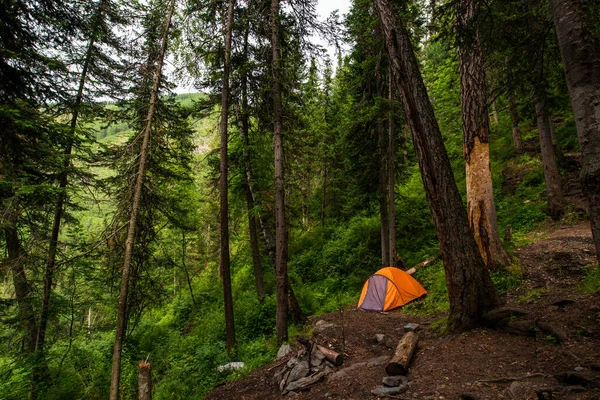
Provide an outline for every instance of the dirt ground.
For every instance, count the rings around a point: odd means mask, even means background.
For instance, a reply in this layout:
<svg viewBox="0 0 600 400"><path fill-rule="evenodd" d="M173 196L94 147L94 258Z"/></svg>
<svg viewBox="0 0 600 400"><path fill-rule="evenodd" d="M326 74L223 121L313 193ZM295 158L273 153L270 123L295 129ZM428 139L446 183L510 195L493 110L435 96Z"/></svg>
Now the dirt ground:
<svg viewBox="0 0 600 400"><path fill-rule="evenodd" d="M538 241L513 251L523 271L524 283L519 289L507 295L507 305L530 311L527 319L546 322L566 334L566 340L559 343L554 337L532 330L529 337L491 329L481 329L457 335L446 335L440 332L438 326L443 314L422 318L410 316L398 310L387 313L368 313L354 311L351 306L342 312L324 315L319 318L337 325L313 336L317 343L330 346L344 355L344 362L337 370L383 355L392 356L395 345L404 333L403 326L409 322L420 323L418 347L408 374L409 390L391 398L404 399L587 399L600 399L600 294L582 294L576 287L584 271L582 267L595 262L589 222L581 222L573 225L550 224L530 234ZM375 399L371 392L386 374L384 364L356 369L347 376L335 377L331 374L307 390L282 396L291 399ZM272 380L281 363L280 359L254 371L246 378L223 385L208 395L206 399L277 399L282 397ZM584 386L567 384L559 378L561 373L575 372L594 381ZM380 333L392 339L387 344L375 344L374 335ZM542 389L551 389L552 393L539 398L536 392ZM296 345L293 352L283 360L290 358L302 346Z"/></svg>

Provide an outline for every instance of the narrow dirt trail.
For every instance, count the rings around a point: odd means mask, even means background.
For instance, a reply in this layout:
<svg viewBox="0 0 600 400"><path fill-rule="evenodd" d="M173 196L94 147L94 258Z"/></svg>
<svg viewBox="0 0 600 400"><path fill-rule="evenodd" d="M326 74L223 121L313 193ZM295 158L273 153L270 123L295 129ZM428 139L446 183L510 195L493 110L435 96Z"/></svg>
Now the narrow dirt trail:
<svg viewBox="0 0 600 400"><path fill-rule="evenodd" d="M443 335L436 328L443 314L421 318L408 315L399 310L384 314L357 312L350 307L343 312L324 315L318 318L336 325L313 335L315 341L343 353L345 357L344 363L321 381L307 390L282 396L272 379L280 363L275 361L254 371L246 378L223 385L208 395L207 399L374 399L371 390L378 386L385 375L385 365L365 365L344 374L334 373L354 364L393 354L393 348L404 333L403 326L409 322L418 323L420 340L408 377L410 383L408 391L391 398L432 400L455 399L600 399L600 294L582 294L577 287L586 266L595 262L589 223L582 222L571 225L549 224L531 234L536 241L513 251L523 271L524 282L517 290L507 295L507 305L527 310L529 314L521 324L545 322L566 335L566 340L561 342L533 327L513 333L503 330L480 329L458 335ZM576 372L590 381L581 385L566 384L559 374ZM374 336L380 333L390 339L380 344L375 343ZM540 397L535 394L543 388L553 392ZM301 349L296 345L287 359Z"/></svg>

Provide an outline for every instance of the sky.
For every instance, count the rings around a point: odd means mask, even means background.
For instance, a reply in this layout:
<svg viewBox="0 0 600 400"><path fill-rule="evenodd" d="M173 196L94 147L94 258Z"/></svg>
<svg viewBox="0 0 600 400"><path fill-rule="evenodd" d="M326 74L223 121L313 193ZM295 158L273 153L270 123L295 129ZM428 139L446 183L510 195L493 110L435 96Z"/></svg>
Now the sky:
<svg viewBox="0 0 600 400"><path fill-rule="evenodd" d="M318 0L317 7L317 11L320 20L325 20L329 16L332 11L337 10L341 22L343 19L343 15L349 13L351 0ZM335 61L337 56L335 52L335 48L331 46L328 46L326 42L315 37L314 40L318 43L322 44L323 46L327 47L330 59ZM334 61L333 68L335 68L336 64Z"/></svg>

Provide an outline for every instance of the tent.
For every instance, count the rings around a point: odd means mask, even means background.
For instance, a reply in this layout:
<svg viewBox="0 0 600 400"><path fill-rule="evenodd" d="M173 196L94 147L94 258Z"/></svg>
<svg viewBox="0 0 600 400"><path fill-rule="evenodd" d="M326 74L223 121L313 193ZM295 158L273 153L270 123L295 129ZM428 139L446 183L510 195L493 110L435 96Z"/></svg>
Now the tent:
<svg viewBox="0 0 600 400"><path fill-rule="evenodd" d="M358 309L369 311L387 311L401 306L428 293L411 275L404 271L394 267L384 267L371 276L364 284L361 296L358 305Z"/></svg>

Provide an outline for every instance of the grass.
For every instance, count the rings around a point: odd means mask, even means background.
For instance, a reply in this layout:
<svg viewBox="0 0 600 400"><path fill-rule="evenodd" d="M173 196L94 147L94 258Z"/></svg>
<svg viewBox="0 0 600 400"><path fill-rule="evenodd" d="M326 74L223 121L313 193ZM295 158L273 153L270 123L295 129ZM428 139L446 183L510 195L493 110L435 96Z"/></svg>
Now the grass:
<svg viewBox="0 0 600 400"><path fill-rule="evenodd" d="M584 293L600 293L600 269L598 264L592 264L584 267L586 273L579 284L578 289Z"/></svg>

